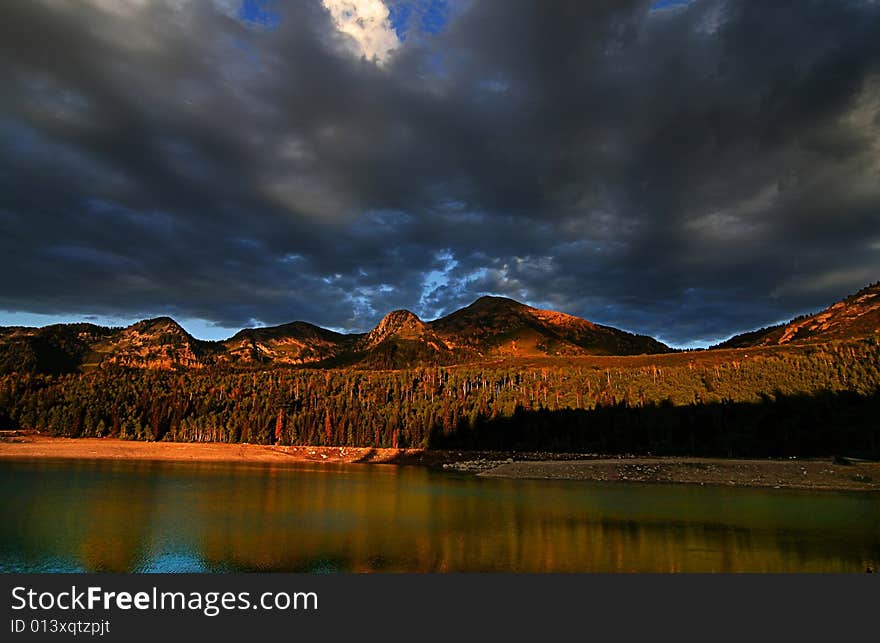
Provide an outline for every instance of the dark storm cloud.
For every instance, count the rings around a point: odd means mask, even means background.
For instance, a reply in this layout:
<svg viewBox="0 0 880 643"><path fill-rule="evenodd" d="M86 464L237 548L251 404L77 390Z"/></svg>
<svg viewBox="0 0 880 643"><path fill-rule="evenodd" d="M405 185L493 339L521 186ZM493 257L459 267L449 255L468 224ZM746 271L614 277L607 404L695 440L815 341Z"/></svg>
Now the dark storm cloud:
<svg viewBox="0 0 880 643"><path fill-rule="evenodd" d="M364 330L391 308L408 307L430 318L488 293L503 294L679 343L704 342L816 309L880 277L880 15L880 5L869 1L764 3L702 0L652 10L652 2L528 2L515 0L450 3L441 25L437 5L412 4L405 38L383 62L360 58L355 40L339 31L320 2L273 3L265 16L229 1L179 2L31 0L0 8L0 310L55 314L144 315L166 313L233 326L303 319L334 327ZM432 10L429 31L411 15Z"/></svg>

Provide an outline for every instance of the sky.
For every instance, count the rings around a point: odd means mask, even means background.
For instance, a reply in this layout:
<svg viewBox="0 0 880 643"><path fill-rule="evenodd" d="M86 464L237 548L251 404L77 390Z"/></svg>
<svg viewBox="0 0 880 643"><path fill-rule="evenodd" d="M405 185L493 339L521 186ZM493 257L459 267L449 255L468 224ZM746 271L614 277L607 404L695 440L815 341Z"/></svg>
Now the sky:
<svg viewBox="0 0 880 643"><path fill-rule="evenodd" d="M431 320L491 293L656 337L674 346L698 346L817 310L880 278L880 3L875 0L763 2L731 0L562 1L528 0L21 0L0 5L0 325L36 325L81 319L114 325L170 314L198 338L224 339L240 328L301 320L344 331L367 331L389 310L407 308Z"/></svg>

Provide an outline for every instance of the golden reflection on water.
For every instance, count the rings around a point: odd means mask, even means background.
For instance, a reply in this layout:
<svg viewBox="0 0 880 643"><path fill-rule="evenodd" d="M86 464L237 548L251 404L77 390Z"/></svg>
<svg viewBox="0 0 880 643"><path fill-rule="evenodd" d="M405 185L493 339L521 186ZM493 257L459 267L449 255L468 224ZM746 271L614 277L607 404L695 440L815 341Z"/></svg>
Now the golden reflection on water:
<svg viewBox="0 0 880 643"><path fill-rule="evenodd" d="M0 514L0 571L352 571L461 572L472 571L573 572L857 572L880 567L880 499L877 495L680 486L600 484L486 479L387 465L300 466L37 460L0 462L0 479L5 495Z"/></svg>

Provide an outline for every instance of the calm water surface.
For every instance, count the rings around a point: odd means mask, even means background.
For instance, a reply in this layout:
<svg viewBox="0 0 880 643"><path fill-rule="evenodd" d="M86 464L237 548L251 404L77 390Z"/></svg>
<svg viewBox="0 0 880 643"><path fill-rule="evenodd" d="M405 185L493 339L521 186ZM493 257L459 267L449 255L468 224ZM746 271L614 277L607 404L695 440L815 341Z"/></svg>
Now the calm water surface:
<svg viewBox="0 0 880 643"><path fill-rule="evenodd" d="M426 571L607 572L800 571L862 572L869 566L880 569L880 494L840 493L710 487L484 479L395 465L289 466L96 461L0 460L0 571L134 571L138 572L257 571Z"/></svg>

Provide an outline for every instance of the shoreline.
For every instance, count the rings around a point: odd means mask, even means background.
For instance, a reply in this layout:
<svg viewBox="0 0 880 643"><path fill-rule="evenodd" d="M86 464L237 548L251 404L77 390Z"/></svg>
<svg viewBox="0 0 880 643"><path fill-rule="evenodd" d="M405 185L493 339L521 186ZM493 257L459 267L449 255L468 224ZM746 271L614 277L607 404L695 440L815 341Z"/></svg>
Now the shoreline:
<svg viewBox="0 0 880 643"><path fill-rule="evenodd" d="M109 460L142 460L176 462L256 462L279 463L313 462L324 463L392 463L402 458L416 457L425 450L418 449L384 449L353 447L325 447L264 445L244 443L224 443L150 442L109 438L74 438L56 437L20 432L20 435L0 440L0 458L94 459Z"/></svg>
<svg viewBox="0 0 880 643"><path fill-rule="evenodd" d="M635 457L622 459L608 458L579 462L518 462L508 463L477 474L482 477L522 479L573 480L596 482L629 483L688 484L692 485L835 491L880 492L880 463L864 462L841 464L830 458L822 459L761 460L676 457L652 458Z"/></svg>
<svg viewBox="0 0 880 643"><path fill-rule="evenodd" d="M630 482L844 491L880 491L880 463L834 459L730 459L691 457L615 457L581 454L446 451L357 447L324 447L213 443L143 442L106 438L62 438L24 432L10 432L0 439L0 459L78 459L163 461L167 462L377 464L415 465L491 478L557 480L626 483Z"/></svg>

